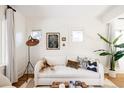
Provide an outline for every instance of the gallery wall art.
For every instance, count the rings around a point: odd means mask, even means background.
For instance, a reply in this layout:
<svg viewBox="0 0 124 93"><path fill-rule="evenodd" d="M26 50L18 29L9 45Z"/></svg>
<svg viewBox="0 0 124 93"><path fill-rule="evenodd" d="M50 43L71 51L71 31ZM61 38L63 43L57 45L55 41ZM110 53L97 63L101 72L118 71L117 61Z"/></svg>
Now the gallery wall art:
<svg viewBox="0 0 124 93"><path fill-rule="evenodd" d="M46 33L46 46L47 50L60 50L60 33L58 32L48 32L50 33Z"/></svg>

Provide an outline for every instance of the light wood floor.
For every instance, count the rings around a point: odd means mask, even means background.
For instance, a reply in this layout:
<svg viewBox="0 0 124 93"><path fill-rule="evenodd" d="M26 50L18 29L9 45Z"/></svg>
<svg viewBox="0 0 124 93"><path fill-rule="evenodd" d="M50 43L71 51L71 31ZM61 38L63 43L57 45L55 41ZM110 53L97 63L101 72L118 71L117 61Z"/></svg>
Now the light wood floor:
<svg viewBox="0 0 124 93"><path fill-rule="evenodd" d="M105 74L105 78L109 79L110 80L117 86L120 88L124 88L124 74L117 74L117 77L116 78L112 78L107 75L109 74Z"/></svg>
<svg viewBox="0 0 124 93"><path fill-rule="evenodd" d="M124 88L124 74L117 74L117 77L116 78L112 78L107 75L109 74L105 74L105 78L106 78L110 80L116 85L120 88ZM18 88L27 80L27 75L25 75L21 77L17 80L19 81L15 83L12 85ZM34 78L34 75L30 74L32 75L29 75L29 78Z"/></svg>

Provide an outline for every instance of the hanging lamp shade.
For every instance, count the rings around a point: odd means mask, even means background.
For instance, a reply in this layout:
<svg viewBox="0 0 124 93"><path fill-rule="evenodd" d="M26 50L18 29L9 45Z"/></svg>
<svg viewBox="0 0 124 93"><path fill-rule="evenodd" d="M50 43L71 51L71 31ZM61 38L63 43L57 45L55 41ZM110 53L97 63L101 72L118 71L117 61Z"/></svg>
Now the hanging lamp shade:
<svg viewBox="0 0 124 93"><path fill-rule="evenodd" d="M35 39L30 36L28 40L27 42L26 40L26 45L29 46L34 46L38 44L39 44L39 40L37 39Z"/></svg>

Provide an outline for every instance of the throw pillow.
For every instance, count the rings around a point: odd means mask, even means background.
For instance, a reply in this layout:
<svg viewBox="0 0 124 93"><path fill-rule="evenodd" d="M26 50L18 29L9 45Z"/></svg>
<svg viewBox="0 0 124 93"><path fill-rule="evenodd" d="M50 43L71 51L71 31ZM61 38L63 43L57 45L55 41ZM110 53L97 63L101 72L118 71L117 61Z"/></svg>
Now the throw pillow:
<svg viewBox="0 0 124 93"><path fill-rule="evenodd" d="M81 68L86 69L87 69L88 60L85 56L85 58L82 58L78 56L77 59L78 63L79 61L80 63Z"/></svg>
<svg viewBox="0 0 124 93"><path fill-rule="evenodd" d="M97 62L93 62L89 61L88 63L87 70L91 70L92 71L97 72Z"/></svg>
<svg viewBox="0 0 124 93"><path fill-rule="evenodd" d="M71 67L76 69L80 68L80 63L76 61L68 60L67 64L66 65L67 67Z"/></svg>

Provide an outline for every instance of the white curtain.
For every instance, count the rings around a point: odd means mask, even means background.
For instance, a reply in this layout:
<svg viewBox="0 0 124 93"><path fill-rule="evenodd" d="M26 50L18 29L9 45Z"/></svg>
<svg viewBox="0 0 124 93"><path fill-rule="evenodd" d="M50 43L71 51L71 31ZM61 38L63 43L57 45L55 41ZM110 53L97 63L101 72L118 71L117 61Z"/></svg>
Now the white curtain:
<svg viewBox="0 0 124 93"><path fill-rule="evenodd" d="M3 40L5 40L4 37L5 28L3 27L6 25L3 25L5 21L5 13L4 9L5 11L4 6L0 5L0 64L4 64L3 56L4 58L4 54L3 50L4 52L3 46L4 48L3 43L4 43Z"/></svg>
<svg viewBox="0 0 124 93"><path fill-rule="evenodd" d="M2 7L0 5L0 64L2 64L2 12L1 14L2 10Z"/></svg>
<svg viewBox="0 0 124 93"><path fill-rule="evenodd" d="M6 29L7 27L6 32L6 75L10 80L12 83L15 82L17 82L18 77L17 76L17 67L16 69L17 65L15 62L15 41L14 26L14 11L11 9L7 9L6 12L6 27L7 25Z"/></svg>

